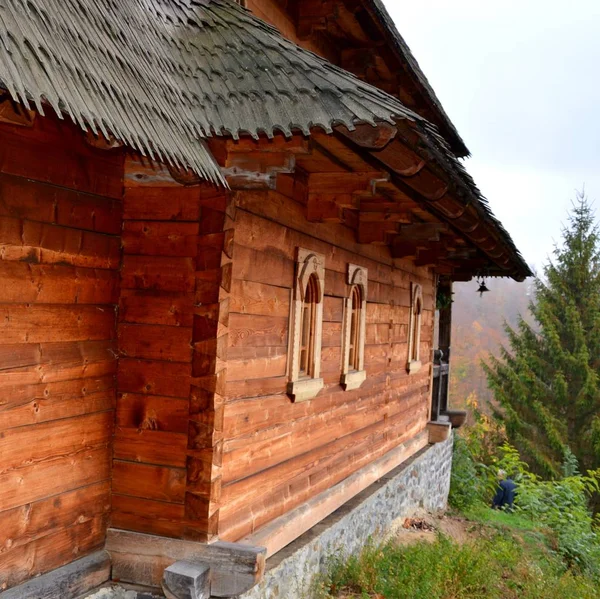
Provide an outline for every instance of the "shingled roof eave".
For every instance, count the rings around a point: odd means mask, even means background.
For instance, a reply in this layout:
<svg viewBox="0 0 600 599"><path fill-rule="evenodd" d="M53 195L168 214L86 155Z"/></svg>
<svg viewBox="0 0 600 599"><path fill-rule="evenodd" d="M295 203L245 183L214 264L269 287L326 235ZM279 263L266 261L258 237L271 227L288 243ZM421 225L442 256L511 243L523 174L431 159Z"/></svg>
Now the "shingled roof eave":
<svg viewBox="0 0 600 599"><path fill-rule="evenodd" d="M447 113L417 61L410 48L398 30L382 0L367 0L369 12L374 16L388 37L389 46L393 49L401 61L408 66L415 83L420 89L433 110L437 114L447 140L456 156L465 158L470 156L470 151Z"/></svg>

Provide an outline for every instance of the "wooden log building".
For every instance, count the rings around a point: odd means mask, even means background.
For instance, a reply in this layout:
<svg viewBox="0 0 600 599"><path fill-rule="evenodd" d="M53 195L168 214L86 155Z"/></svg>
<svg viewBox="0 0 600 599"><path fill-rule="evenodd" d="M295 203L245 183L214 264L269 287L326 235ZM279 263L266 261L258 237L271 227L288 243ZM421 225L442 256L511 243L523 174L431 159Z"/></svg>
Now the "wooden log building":
<svg viewBox="0 0 600 599"><path fill-rule="evenodd" d="M166 566L193 555L214 564L212 595L232 597L259 578L266 558L282 548L368 485L422 448L446 410L447 374L452 283L477 276L525 278L531 272L462 165L465 146L379 0L248 0L246 8L229 0L61 0L4 0L0 5L0 575L0 590L8 594L33 578L76 562L84 569L61 592L67 598L109 578L109 561L101 549L109 549L113 578L159 586ZM301 509L317 497L319 508Z"/></svg>

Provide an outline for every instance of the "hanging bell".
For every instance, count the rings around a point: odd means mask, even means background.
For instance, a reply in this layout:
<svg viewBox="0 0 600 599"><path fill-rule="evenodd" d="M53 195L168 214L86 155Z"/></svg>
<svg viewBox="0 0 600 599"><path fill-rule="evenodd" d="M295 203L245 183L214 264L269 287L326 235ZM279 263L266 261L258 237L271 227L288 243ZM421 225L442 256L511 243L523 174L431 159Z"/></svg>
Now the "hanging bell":
<svg viewBox="0 0 600 599"><path fill-rule="evenodd" d="M491 291L487 287L483 278L482 280L477 282L479 282L479 287L477 291L480 295L481 298L483 295L483 293Z"/></svg>

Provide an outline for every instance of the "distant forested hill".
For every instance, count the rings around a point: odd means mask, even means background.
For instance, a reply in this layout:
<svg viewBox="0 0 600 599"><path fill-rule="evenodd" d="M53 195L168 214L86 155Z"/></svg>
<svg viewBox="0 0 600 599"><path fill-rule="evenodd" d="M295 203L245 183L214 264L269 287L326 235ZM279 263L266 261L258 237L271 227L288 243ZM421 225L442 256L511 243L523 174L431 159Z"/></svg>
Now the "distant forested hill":
<svg viewBox="0 0 600 599"><path fill-rule="evenodd" d="M499 346L506 342L504 327L505 320L511 327L516 327L519 314L529 321L530 317L528 306L534 286L528 281L519 284L511 279L487 279L486 284L490 290L481 297L476 291L478 287L475 281L454 284L453 325L452 327L450 401L452 407L461 409L465 404L467 398L474 392L483 410L493 395L487 386L487 379L479 363L490 353L497 354Z"/></svg>

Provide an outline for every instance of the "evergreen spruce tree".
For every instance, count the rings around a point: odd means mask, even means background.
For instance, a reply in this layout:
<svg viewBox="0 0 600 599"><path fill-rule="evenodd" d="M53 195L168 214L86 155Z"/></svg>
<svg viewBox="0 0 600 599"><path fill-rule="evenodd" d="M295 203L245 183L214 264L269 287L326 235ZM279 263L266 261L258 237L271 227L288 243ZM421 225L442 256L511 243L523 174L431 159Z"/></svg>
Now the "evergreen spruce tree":
<svg viewBox="0 0 600 599"><path fill-rule="evenodd" d="M546 477L560 476L562 462L572 451L583 470L600 467L600 238L591 207L583 194L579 194L569 214L568 223L562 233L562 243L555 247L552 260L544 267L544 276L535 278L535 296L529 307L535 323L531 326L521 317L516 331L507 326L509 348L501 348L500 358L493 358L484 367L497 402L496 415L504 421L509 441L517 447L533 470Z"/></svg>

